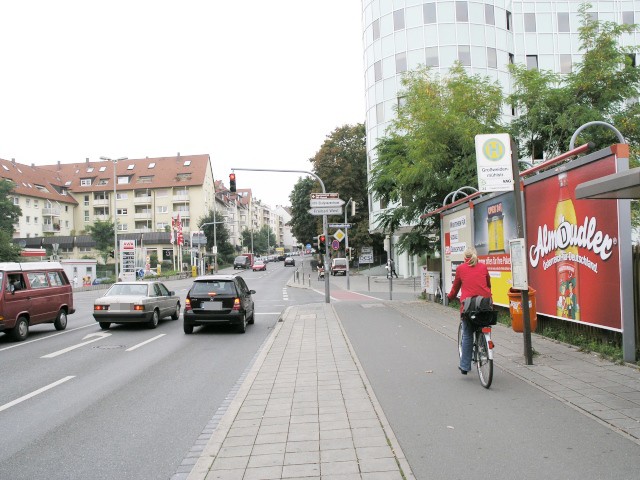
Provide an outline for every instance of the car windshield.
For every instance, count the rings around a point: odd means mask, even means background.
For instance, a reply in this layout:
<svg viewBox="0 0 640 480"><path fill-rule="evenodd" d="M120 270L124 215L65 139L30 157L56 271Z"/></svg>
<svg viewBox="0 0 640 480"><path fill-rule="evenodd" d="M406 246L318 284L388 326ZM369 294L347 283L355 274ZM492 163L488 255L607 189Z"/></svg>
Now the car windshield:
<svg viewBox="0 0 640 480"><path fill-rule="evenodd" d="M215 293L219 295L235 295L236 293L235 288L232 281L213 281L205 281L195 282L191 290L191 295L206 295L210 293Z"/></svg>
<svg viewBox="0 0 640 480"><path fill-rule="evenodd" d="M117 283L110 288L105 296L120 295L128 295L147 296L147 284L129 284Z"/></svg>

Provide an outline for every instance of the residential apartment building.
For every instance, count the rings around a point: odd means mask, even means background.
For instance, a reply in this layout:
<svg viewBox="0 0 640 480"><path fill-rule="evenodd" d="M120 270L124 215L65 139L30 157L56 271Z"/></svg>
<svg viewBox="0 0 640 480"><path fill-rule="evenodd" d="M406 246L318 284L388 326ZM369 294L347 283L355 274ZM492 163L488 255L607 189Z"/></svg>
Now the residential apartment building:
<svg viewBox="0 0 640 480"><path fill-rule="evenodd" d="M47 236L56 234L61 235L69 235L74 227L74 214L77 203L64 185L55 175L34 166L30 166L7 160L0 159L0 178L13 182L15 186L12 201L22 209L22 215L15 227L14 238L22 237L26 238Z"/></svg>
<svg viewBox="0 0 640 480"><path fill-rule="evenodd" d="M376 160L375 148L394 118L397 106L402 103L401 80L403 72L427 65L437 74L446 74L455 61L459 61L470 74L478 74L499 82L506 94L511 92L512 84L508 64L515 63L559 73L568 73L581 58L578 28L580 24L578 10L583 1L559 0L518 1L514 0L457 1L449 0L363 0L362 5L368 172ZM640 0L591 1L590 15L595 19L627 24L640 23ZM405 255L394 255L399 274L415 275L418 271L415 259ZM369 218L370 230L377 230L376 219L380 211L394 206L381 204L369 196ZM640 59L640 31L622 36L621 44L635 48L634 63ZM503 112L506 120L514 115L510 107L505 105Z"/></svg>

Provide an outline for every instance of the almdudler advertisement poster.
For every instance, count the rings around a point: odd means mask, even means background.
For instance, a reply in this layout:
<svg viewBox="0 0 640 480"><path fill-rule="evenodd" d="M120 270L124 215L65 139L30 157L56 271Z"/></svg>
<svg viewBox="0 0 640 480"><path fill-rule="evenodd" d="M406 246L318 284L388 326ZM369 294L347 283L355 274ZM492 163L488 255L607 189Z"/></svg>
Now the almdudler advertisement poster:
<svg viewBox="0 0 640 480"><path fill-rule="evenodd" d="M536 300L538 313L576 322L594 325L611 330L621 331L620 254L618 243L618 205L616 200L602 199L575 199L575 187L581 183L616 172L615 156L610 156L574 167L569 163L564 171L549 173L527 179L524 192L526 211L526 227L529 269L529 285L536 290Z"/></svg>
<svg viewBox="0 0 640 480"><path fill-rule="evenodd" d="M474 203L473 209L474 213L474 240L479 260L487 265L491 280L493 303L505 306L509 306L508 292L511 286L511 266L509 246L509 240L517 237L517 231L514 193L510 192L488 198L484 198Z"/></svg>
<svg viewBox="0 0 640 480"><path fill-rule="evenodd" d="M442 214L441 219L442 231L444 235L444 273L443 277L444 295L448 294L455 278L455 270L457 266L463 263L464 258L463 254L468 245L472 245L472 234L470 208L464 207L451 213Z"/></svg>

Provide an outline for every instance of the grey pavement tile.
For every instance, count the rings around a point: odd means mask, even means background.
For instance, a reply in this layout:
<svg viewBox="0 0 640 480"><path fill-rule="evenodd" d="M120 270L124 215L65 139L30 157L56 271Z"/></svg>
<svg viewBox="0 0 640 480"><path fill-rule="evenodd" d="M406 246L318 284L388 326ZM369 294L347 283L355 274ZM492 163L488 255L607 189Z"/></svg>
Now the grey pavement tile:
<svg viewBox="0 0 640 480"><path fill-rule="evenodd" d="M638 404L640 405L640 391L635 391L631 392L621 392L617 393L618 396L625 399Z"/></svg>
<svg viewBox="0 0 640 480"><path fill-rule="evenodd" d="M287 433L289 429L289 423L278 423L270 425L263 425L259 428L258 433L260 435L268 434L283 433ZM276 418L281 418L280 416Z"/></svg>
<svg viewBox="0 0 640 480"><path fill-rule="evenodd" d="M345 461L343 462L335 462L321 463L321 474L324 479L324 475L347 474L360 474L358 463L357 461Z"/></svg>
<svg viewBox="0 0 640 480"><path fill-rule="evenodd" d="M216 457L211 467L212 470L222 470L237 469L246 468L249 460L249 456L244 456L240 457Z"/></svg>
<svg viewBox="0 0 640 480"><path fill-rule="evenodd" d="M278 480L282 478L282 466L271 466L269 467L265 467L251 468L246 470L244 475L243 480Z"/></svg>
<svg viewBox="0 0 640 480"><path fill-rule="evenodd" d="M591 413L601 419L607 421L606 420L627 418L627 416L617 410L611 410L610 409L606 410L592 411Z"/></svg>
<svg viewBox="0 0 640 480"><path fill-rule="evenodd" d="M254 445L251 454L255 455L282 454L285 453L286 447L286 442L281 442L279 443L264 444Z"/></svg>
<svg viewBox="0 0 640 480"><path fill-rule="evenodd" d="M252 411L250 412L240 412L236 415L236 419L244 420L257 419L261 419L263 414L262 411Z"/></svg>
<svg viewBox="0 0 640 480"><path fill-rule="evenodd" d="M316 464L320 463L320 451L308 451L306 452L290 452L285 454L284 459L284 465L309 464L309 463Z"/></svg>
<svg viewBox="0 0 640 480"><path fill-rule="evenodd" d="M253 445L255 441L255 436L243 436L241 437L229 437L225 438L222 447L229 447L245 445Z"/></svg>
<svg viewBox="0 0 640 480"><path fill-rule="evenodd" d="M355 428L352 429L352 434L354 438L359 438L373 436L382 434L383 430L381 426L377 426L377 427Z"/></svg>
<svg viewBox="0 0 640 480"><path fill-rule="evenodd" d="M285 447L286 449L286 453L301 452L315 451L319 451L319 447L320 443L317 439L312 441L291 441L287 442Z"/></svg>
<svg viewBox="0 0 640 480"><path fill-rule="evenodd" d="M319 441L319 431L298 431L294 432L289 432L288 437L288 441L292 442L311 441Z"/></svg>
<svg viewBox="0 0 640 480"><path fill-rule="evenodd" d="M380 472L362 473L362 480L404 480L404 479L399 471L397 472Z"/></svg>
<svg viewBox="0 0 640 480"><path fill-rule="evenodd" d="M377 415L373 409L369 410L371 411L357 411L349 412L348 416L350 420L361 419L378 419Z"/></svg>
<svg viewBox="0 0 640 480"><path fill-rule="evenodd" d="M288 434L286 433L276 433L274 434L258 434L255 440L255 444L259 444L278 443L286 442Z"/></svg>
<svg viewBox="0 0 640 480"><path fill-rule="evenodd" d="M240 469L226 470L221 470L211 471L206 475L205 480L243 480L245 469L244 468Z"/></svg>
<svg viewBox="0 0 640 480"><path fill-rule="evenodd" d="M394 456L392 451L389 446L384 447L380 446L378 447L356 447L356 451L358 459L363 459L388 458Z"/></svg>
<svg viewBox="0 0 640 480"><path fill-rule="evenodd" d="M360 473L352 473L348 474L342 474L326 475L322 475L322 480L362 480L362 477Z"/></svg>
<svg viewBox="0 0 640 480"><path fill-rule="evenodd" d="M278 416L274 416L262 418L261 424L259 425L263 426L272 425L289 424L290 420L291 417L287 414L287 415Z"/></svg>
<svg viewBox="0 0 640 480"><path fill-rule="evenodd" d="M352 438L352 431L349 427L344 429L326 430L320 430L320 440L342 439L347 438Z"/></svg>
<svg viewBox="0 0 640 480"><path fill-rule="evenodd" d="M359 463L360 467L360 471L363 473L382 472L399 472L399 467L395 458L378 458L374 459L360 459Z"/></svg>
<svg viewBox="0 0 640 480"><path fill-rule="evenodd" d="M319 416L318 414L296 415L292 414L291 417L290 422L291 424L312 423L318 423L319 421Z"/></svg>
<svg viewBox="0 0 640 480"><path fill-rule="evenodd" d="M319 416L319 420L322 422L343 421L348 421L348 416L346 410L345 411L326 413L320 412Z"/></svg>
<svg viewBox="0 0 640 480"><path fill-rule="evenodd" d="M321 472L320 464L316 463L306 463L308 464L287 465L283 466L282 473L282 478L308 477L319 476Z"/></svg>
<svg viewBox="0 0 640 480"><path fill-rule="evenodd" d="M640 421L632 419L627 417L628 418L617 418L608 420L608 424L609 423L623 430L627 431L636 429L640 428Z"/></svg>
<svg viewBox="0 0 640 480"><path fill-rule="evenodd" d="M640 407L633 407L635 408L621 409L619 411L627 416L632 419L636 420L640 420Z"/></svg>
<svg viewBox="0 0 640 480"><path fill-rule="evenodd" d="M296 409L295 405L291 410L291 415L297 415L295 416L304 415L317 415L318 413L318 407L307 406L305 407L297 407Z"/></svg>
<svg viewBox="0 0 640 480"><path fill-rule="evenodd" d="M354 447L349 447L351 448L339 449L321 450L320 453L321 462L324 463L334 462L353 461L357 461L356 450Z"/></svg>
<svg viewBox="0 0 640 480"><path fill-rule="evenodd" d="M385 447L389 448L389 444L387 439L382 431L377 435L358 437L353 439L354 446L358 448L367 447Z"/></svg>
<svg viewBox="0 0 640 480"><path fill-rule="evenodd" d="M371 418L367 419L350 419L350 424L352 428L373 428L381 426L380 421L376 418Z"/></svg>
<svg viewBox="0 0 640 480"><path fill-rule="evenodd" d="M227 434L227 437L251 436L256 436L260 427L256 426L246 427L236 427L232 425Z"/></svg>
<svg viewBox="0 0 640 480"><path fill-rule="evenodd" d="M348 420L336 421L323 421L321 420L319 424L321 431L334 430L340 430L350 428L350 424Z"/></svg>
<svg viewBox="0 0 640 480"><path fill-rule="evenodd" d="M247 427L260 426L261 422L261 419L237 419L232 422L233 427Z"/></svg>
<svg viewBox="0 0 640 480"><path fill-rule="evenodd" d="M320 450L345 449L353 448L355 447L352 437L347 438L325 439L320 439Z"/></svg>
<svg viewBox="0 0 640 480"><path fill-rule="evenodd" d="M256 455L252 454L250 458L248 463L247 468L266 467L273 466L279 466L283 465L284 457L285 453L271 453L273 454Z"/></svg>
<svg viewBox="0 0 640 480"><path fill-rule="evenodd" d="M601 400L601 404L602 403L609 407L613 409L628 409L637 407L636 403L617 397L619 398L605 399Z"/></svg>
<svg viewBox="0 0 640 480"><path fill-rule="evenodd" d="M241 445L237 446L227 446L220 448L219 453L218 451L217 457L223 458L225 457L248 456L251 454L253 446L251 445Z"/></svg>

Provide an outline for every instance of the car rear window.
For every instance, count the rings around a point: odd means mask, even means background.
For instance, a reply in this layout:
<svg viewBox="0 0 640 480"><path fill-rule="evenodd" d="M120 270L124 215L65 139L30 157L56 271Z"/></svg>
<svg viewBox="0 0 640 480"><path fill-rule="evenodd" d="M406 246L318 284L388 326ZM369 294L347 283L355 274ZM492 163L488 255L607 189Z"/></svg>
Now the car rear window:
<svg viewBox="0 0 640 480"><path fill-rule="evenodd" d="M193 295L205 295L209 293L215 293L221 295L236 295L236 291L234 283L231 281L200 281L194 283L190 293Z"/></svg>
<svg viewBox="0 0 640 480"><path fill-rule="evenodd" d="M132 295L147 296L147 285L143 284L139 285L125 284L118 283L113 285L104 296L117 295Z"/></svg>

